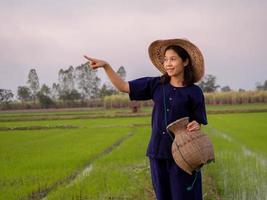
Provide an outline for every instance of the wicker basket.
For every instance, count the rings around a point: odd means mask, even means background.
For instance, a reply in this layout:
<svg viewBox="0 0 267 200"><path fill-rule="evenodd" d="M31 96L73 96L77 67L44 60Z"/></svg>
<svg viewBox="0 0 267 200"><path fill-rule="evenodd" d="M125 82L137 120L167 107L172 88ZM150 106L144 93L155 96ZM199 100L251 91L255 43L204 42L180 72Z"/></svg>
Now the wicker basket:
<svg viewBox="0 0 267 200"><path fill-rule="evenodd" d="M200 169L203 165L215 160L213 148L212 144L209 139L207 135L202 133L201 131L196 131L188 132L186 128L190 118L186 117L177 120L167 126L167 129L176 135L172 144L172 154L175 161L178 166L186 172L191 175L194 170Z"/></svg>

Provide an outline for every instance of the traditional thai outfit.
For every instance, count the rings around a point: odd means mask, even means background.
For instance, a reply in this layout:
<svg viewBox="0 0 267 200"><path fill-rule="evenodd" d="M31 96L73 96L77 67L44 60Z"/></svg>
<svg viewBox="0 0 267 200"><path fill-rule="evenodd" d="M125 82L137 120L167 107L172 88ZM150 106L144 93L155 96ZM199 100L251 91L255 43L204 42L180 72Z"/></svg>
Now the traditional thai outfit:
<svg viewBox="0 0 267 200"><path fill-rule="evenodd" d="M202 192L201 173L190 175L185 172L177 166L173 159L171 151L172 141L171 135L167 133L166 125L182 117L189 117L190 122L194 120L201 124L207 124L204 96L202 90L196 85L181 87L175 87L168 83L164 84L160 83L160 77L146 77L130 81L129 80L130 91L129 95L131 100L146 100L153 99L154 105L152 115L152 132L146 155L149 157L150 161L151 174L153 186L158 200L202 200ZM191 190L186 189L194 182L194 184Z"/></svg>

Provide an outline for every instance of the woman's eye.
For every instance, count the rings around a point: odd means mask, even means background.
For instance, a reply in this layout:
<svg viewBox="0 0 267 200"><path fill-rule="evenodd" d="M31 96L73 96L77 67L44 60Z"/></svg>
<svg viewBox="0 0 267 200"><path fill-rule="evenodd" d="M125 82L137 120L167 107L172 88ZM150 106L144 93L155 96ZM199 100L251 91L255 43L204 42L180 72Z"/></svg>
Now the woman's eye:
<svg viewBox="0 0 267 200"><path fill-rule="evenodd" d="M166 62L171 61L175 61L177 59L175 58L171 58L167 59L169 58L164 58L164 60L162 61Z"/></svg>

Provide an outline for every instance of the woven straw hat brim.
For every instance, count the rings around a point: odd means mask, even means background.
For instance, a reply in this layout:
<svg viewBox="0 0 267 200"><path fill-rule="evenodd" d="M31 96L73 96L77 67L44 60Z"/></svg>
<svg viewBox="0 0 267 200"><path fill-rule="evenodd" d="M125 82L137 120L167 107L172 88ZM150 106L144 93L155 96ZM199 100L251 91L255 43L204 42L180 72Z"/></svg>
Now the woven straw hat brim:
<svg viewBox="0 0 267 200"><path fill-rule="evenodd" d="M191 60L195 77L195 82L197 82L203 77L204 73L204 61L203 56L201 52L198 47L189 41L184 39L169 39L165 40L157 40L151 43L151 44L148 49L150 58L153 64L161 73L165 74L166 72L163 65L165 49L169 46L176 45L174 46L179 46L185 49L189 55Z"/></svg>

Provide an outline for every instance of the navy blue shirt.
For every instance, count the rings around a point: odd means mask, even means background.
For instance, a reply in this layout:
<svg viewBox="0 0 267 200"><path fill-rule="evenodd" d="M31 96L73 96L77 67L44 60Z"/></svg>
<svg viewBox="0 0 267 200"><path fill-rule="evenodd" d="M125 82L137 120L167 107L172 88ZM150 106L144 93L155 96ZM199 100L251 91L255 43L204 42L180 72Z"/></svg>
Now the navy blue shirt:
<svg viewBox="0 0 267 200"><path fill-rule="evenodd" d="M164 84L160 83L160 77L145 77L130 81L129 82L130 91L129 96L131 100L146 100L153 99L154 105L152 115L152 131L150 140L147 151L147 156L154 158L167 159L172 158L171 150L172 140L169 134L167 134L166 125L180 118L185 117L189 117L190 121L196 120L198 123L206 125L207 123L204 96L202 90L196 85L189 86L183 87L175 87L168 83ZM167 123L165 120L165 111L166 113ZM165 106L164 103L164 93L165 95Z"/></svg>

